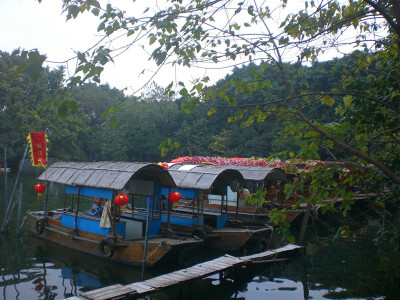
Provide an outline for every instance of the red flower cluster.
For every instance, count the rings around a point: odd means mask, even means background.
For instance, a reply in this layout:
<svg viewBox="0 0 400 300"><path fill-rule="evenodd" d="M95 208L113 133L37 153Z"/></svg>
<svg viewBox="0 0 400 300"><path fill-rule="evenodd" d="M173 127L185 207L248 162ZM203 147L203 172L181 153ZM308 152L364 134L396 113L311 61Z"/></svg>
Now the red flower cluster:
<svg viewBox="0 0 400 300"><path fill-rule="evenodd" d="M211 164L223 166L224 165L235 165L252 166L275 167L283 167L284 163L280 160L274 161L268 161L265 159L243 158L237 157L225 158L227 157L217 157L199 156L191 157L187 156L185 157L181 157L171 160L170 163L175 163L198 164Z"/></svg>
<svg viewBox="0 0 400 300"><path fill-rule="evenodd" d="M220 157L196 156L192 157L186 156L184 157L179 157L170 161L170 163L198 164L210 164L223 166L226 165L258 166L267 167L276 167L281 168L290 173L296 170L301 169L308 169L315 166L325 166L329 164L343 164L343 162L337 162L313 160L310 159L304 160L299 159L287 160L283 162L279 160L269 160L265 158L252 158L230 157L232 158Z"/></svg>

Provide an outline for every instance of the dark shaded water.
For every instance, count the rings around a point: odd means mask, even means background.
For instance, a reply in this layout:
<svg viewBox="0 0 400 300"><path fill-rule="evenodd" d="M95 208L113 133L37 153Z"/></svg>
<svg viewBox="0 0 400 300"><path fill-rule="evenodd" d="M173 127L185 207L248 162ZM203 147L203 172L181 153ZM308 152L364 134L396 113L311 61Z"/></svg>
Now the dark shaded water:
<svg viewBox="0 0 400 300"><path fill-rule="evenodd" d="M321 299L400 299L400 257L398 252L387 252L379 251L372 241L376 231L380 226L379 222L361 211L355 211L353 216L350 237L332 241L338 227L321 225L307 231L306 240L307 251L303 256L284 263L255 266L241 271L234 281L229 277L222 279L217 275L194 282L190 288L186 285L171 288L163 292L147 296L146 299ZM118 283L125 284L141 280L141 269L113 263L82 254L36 238L29 233L26 226L22 226L20 233L16 234L18 205L16 207L9 234L1 235L0 244L0 299L61 299L79 294L85 291ZM23 199L19 224L23 222L25 210L42 209L43 197L39 200L33 188L36 183L36 177L41 171L37 170L23 173ZM50 209L62 206L63 192L55 185L50 187ZM165 266L154 269L146 269L146 279L172 270L174 266ZM0 174L0 222L3 223L4 209L4 199L3 174ZM15 174L9 176L9 196L11 191Z"/></svg>

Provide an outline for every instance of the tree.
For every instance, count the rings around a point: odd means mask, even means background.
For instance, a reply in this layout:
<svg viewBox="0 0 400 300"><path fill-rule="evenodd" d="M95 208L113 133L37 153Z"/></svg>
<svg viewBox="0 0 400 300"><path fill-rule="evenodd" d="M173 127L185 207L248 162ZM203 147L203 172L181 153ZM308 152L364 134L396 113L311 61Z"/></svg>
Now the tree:
<svg viewBox="0 0 400 300"><path fill-rule="evenodd" d="M365 0L347 1L325 0L318 2L304 1L305 8L292 9L287 0L277 1L275 7L268 6L262 1L241 1L175 0L165 1L165 7L153 7L130 15L109 3L104 8L96 0L62 0L68 19L75 18L81 13L89 11L101 18L98 31L103 33L107 41L84 53L78 53L76 74L70 80L70 85L88 79L98 80L104 65L122 52L120 48L114 52L108 41L124 33L130 40L126 48L144 37L148 39L152 51L150 57L159 65L176 64L190 67L215 65L223 67L242 64L245 60L258 64L251 77L235 78L228 83L217 87L208 86L209 77L199 78L189 87L180 82L178 86L180 95L192 101L183 103L182 109L189 111L194 107L218 98L236 108L241 96L262 90L267 91L273 87L265 71L279 78L278 84L282 89L283 96L274 98L265 93L259 104L237 108L236 118L248 126L270 118L279 118L287 123L287 133L301 142L302 147L296 156L318 158L320 148L332 149L337 147L348 153L349 164L359 163L379 175L382 179L379 191L385 191L388 184L399 187L400 181L400 172L397 161L399 134L399 81L400 3L394 0ZM331 88L330 92L322 91L316 84L310 84L304 76L307 65L316 64L319 57L333 51L348 54L356 49L358 62L354 67L348 66L341 69L342 84ZM327 110L334 110L341 119L340 123L320 120L312 114L310 108L317 104L325 105ZM315 177L314 188L324 185L334 172L319 180ZM336 187L328 184L313 200L323 196ZM370 84L365 86L359 78L362 72L367 72ZM167 93L172 96L176 93L172 82ZM215 107L209 110L210 115L218 111ZM361 179L351 178L349 184ZM372 68L376 74L369 73ZM339 195L344 190L335 192Z"/></svg>
<svg viewBox="0 0 400 300"><path fill-rule="evenodd" d="M284 54L293 50L299 62L306 60L316 61L318 55L335 47L341 49L349 39L345 35L353 28L350 43L356 45L364 44L364 51L370 51L369 47L380 45L398 55L397 47L399 30L398 1L384 1L377 3L370 1L352 1L342 5L337 1L322 1L317 5L312 1L305 1L305 8L290 14L279 24L273 12L287 8L287 1L283 0L280 7L273 9L267 6L260 7L258 1L251 2L246 1L235 3L231 1L167 1L164 9L157 10L149 9L139 15L128 16L125 12L109 4L103 9L98 1L83 1L63 0L64 8L67 12L67 19L76 18L79 14L89 10L96 15L100 15L100 24L98 30L108 37L124 32L132 38L132 43L139 37L145 35L154 47L151 57L159 66L169 62L190 66L196 63L222 62L226 60L236 61L240 56L252 61L262 59L266 62L259 67L267 66L271 63L275 64L286 91L285 101L291 106L281 109L278 113L293 116L305 123L319 135L361 159L376 166L384 175L396 183L400 183L400 176L388 166L364 152L344 142L309 118L303 111L303 105L309 105L310 101L319 101L329 106L335 101L332 95L315 93L307 96L307 89L293 89L289 81L301 71L301 65L297 71L287 71ZM206 86L207 78L197 81L189 91L185 86L180 91L181 96L190 97L197 103L221 95L231 106L236 104L236 93L250 93L261 88L268 88L270 82L256 73L250 80L238 80L232 83L231 91L224 89L211 89ZM100 75L104 64L111 60L113 51L101 44L91 53L78 53L77 74L70 79L72 83L89 78L97 80ZM382 39L373 38L374 44L366 43L371 35L378 33L383 34ZM312 99L304 104L299 101L307 97ZM226 15L223 22L216 17L221 17L222 13ZM263 110L268 115L271 111Z"/></svg>
<svg viewBox="0 0 400 300"><path fill-rule="evenodd" d="M22 155L27 142L26 137L30 131L46 131L49 138L49 156L61 159L81 159L87 157L84 151L87 138L88 123L83 114L79 112L72 113L66 120L61 120L53 109L45 106L46 101L56 90L60 89L64 78L62 68L51 70L42 67L43 57L36 51L29 52L35 59L29 57L28 52L17 50L12 53L0 52L0 143L7 146L9 162L17 164Z"/></svg>

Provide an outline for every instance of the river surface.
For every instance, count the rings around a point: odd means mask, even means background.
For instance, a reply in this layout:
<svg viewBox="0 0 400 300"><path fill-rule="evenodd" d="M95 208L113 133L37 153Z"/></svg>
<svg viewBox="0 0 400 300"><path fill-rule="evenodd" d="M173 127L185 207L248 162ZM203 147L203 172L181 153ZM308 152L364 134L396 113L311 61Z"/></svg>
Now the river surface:
<svg viewBox="0 0 400 300"><path fill-rule="evenodd" d="M308 228L305 241L306 249L305 254L286 262L258 265L254 267L241 270L238 277L234 280L229 277L220 279L218 275L208 277L194 282L191 286L183 285L175 287L147 296L143 299L320 299L400 299L400 253L379 250L372 241L381 224L378 219L364 210L358 209L348 219L336 219L335 225L319 224L313 228ZM115 284L127 284L141 280L142 269L101 260L39 239L29 233L24 223L25 210L42 210L44 197L38 198L33 186L37 183L35 178L41 173L40 169L31 169L22 173L22 200L20 208L18 202L20 187L16 186L15 197L17 201L8 234L0 234L0 299L62 299L77 295L83 292ZM49 189L49 209L57 208L63 205L63 189L57 185L51 185ZM175 266L168 266L146 269L144 278L147 279L173 270ZM0 222L3 223L5 207L4 198L4 175L0 173ZM350 236L333 239L340 224L350 225ZM10 196L16 175L12 173L8 177L8 195ZM202 259L215 257L224 253L207 253ZM298 237L298 232L295 227L293 234ZM233 253L233 255L243 255L243 253Z"/></svg>

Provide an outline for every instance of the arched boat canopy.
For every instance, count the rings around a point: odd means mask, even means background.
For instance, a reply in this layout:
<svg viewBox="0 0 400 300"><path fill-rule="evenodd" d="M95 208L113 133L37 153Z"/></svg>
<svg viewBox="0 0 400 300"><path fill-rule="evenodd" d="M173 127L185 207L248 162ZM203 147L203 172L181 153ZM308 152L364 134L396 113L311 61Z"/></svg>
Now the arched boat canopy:
<svg viewBox="0 0 400 300"><path fill-rule="evenodd" d="M287 175L281 168L277 168L257 166L247 166L235 165L231 165L230 167L239 171L243 176L245 180L263 181L264 180L279 180L285 182L287 182Z"/></svg>
<svg viewBox="0 0 400 300"><path fill-rule="evenodd" d="M40 180L59 183L74 186L84 186L119 190L123 189L130 179L139 180L159 180L164 187L176 187L175 183L170 174L160 166L156 164L150 163L124 162L102 162L57 162L46 169L37 179Z"/></svg>
<svg viewBox="0 0 400 300"><path fill-rule="evenodd" d="M288 181L287 174L281 168L277 168L257 166L247 166L233 165L231 167L239 171L243 176L245 180L246 184L246 188L250 190L251 193L255 193L258 190L262 190L265 188L270 186L273 182L280 181L284 184Z"/></svg>
<svg viewBox="0 0 400 300"><path fill-rule="evenodd" d="M178 188L190 189L204 191L210 193L221 195L225 194L224 187L229 186L234 182L240 182L244 183L244 179L242 175L239 171L231 168L233 166L222 166L202 164L203 165L185 164L181 164L169 164L168 172L170 173Z"/></svg>

